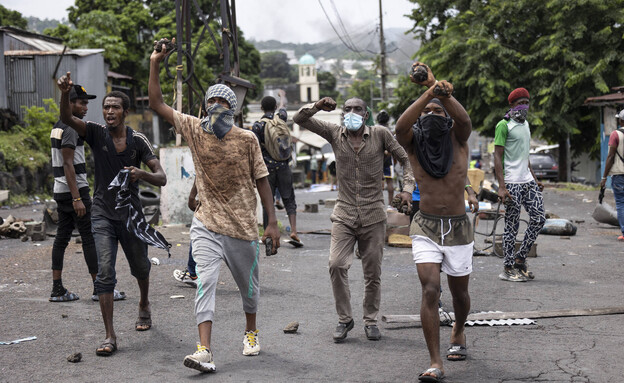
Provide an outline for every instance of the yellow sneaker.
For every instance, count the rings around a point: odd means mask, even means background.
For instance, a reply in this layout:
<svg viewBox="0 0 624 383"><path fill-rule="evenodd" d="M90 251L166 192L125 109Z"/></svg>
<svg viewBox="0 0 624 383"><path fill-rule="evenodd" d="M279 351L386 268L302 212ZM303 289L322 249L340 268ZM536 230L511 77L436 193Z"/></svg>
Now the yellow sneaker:
<svg viewBox="0 0 624 383"><path fill-rule="evenodd" d="M244 336L243 343L244 344L243 355L249 356L253 356L258 355L260 351L259 338L258 334L259 330L253 331L247 331Z"/></svg>

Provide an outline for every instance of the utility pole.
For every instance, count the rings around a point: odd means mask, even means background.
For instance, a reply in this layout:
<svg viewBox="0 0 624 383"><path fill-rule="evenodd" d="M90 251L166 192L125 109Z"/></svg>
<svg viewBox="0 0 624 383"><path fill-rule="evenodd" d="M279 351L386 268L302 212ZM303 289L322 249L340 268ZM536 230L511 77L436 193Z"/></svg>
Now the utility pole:
<svg viewBox="0 0 624 383"><path fill-rule="evenodd" d="M223 74L231 75L230 59L229 42L229 33L228 22L229 18L228 11L228 0L220 0L221 21L222 27L221 33L222 35L222 50L224 63L224 67Z"/></svg>
<svg viewBox="0 0 624 383"><path fill-rule="evenodd" d="M182 43L184 39L183 32L183 25L182 21L183 15L183 0L175 0L176 14L176 27L177 31L176 36L177 51L176 82L176 110L182 114L183 108L183 97L182 86L183 82L182 65L183 56L182 51ZM176 136L176 146L181 146L181 134L177 133Z"/></svg>
<svg viewBox="0 0 624 383"><path fill-rule="evenodd" d="M386 67L386 53L384 35L383 25L382 6L382 0L379 0L379 12L380 46L380 56L381 78L381 97L382 101L387 101L386 88L386 80L387 76Z"/></svg>

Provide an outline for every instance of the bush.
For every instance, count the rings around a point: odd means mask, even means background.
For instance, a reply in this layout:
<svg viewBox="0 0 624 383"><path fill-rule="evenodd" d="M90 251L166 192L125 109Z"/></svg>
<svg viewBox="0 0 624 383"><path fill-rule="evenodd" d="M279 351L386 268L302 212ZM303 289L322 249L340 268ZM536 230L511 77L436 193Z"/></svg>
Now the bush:
<svg viewBox="0 0 624 383"><path fill-rule="evenodd" d="M6 171L10 171L20 166L32 171L42 168L48 164L50 160L50 151L51 147L50 136L50 131L58 119L59 114L59 110L53 99L44 99L45 107L24 107L25 113L23 126L19 125L14 125L7 131L0 132L0 150L4 155Z"/></svg>

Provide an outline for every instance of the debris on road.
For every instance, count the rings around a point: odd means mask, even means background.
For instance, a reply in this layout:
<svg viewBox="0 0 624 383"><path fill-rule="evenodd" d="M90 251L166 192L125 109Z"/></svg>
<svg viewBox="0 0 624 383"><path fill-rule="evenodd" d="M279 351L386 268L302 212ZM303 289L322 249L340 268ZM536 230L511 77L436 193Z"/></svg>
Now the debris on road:
<svg viewBox="0 0 624 383"><path fill-rule="evenodd" d="M68 362L75 363L81 362L82 356L80 352L77 353L74 353L68 356L67 358Z"/></svg>
<svg viewBox="0 0 624 383"><path fill-rule="evenodd" d="M0 235L11 238L18 238L25 234L27 230L25 223L24 225L25 220L17 219L11 215L9 215L0 226Z"/></svg>
<svg viewBox="0 0 624 383"><path fill-rule="evenodd" d="M30 336L32 337L28 337L11 341L3 342L5 341L0 341L0 345L8 345L20 343L26 341L36 340L38 338L35 336Z"/></svg>
<svg viewBox="0 0 624 383"><path fill-rule="evenodd" d="M292 322L291 322L283 329L284 333L295 333L298 331L299 323L300 322L294 321Z"/></svg>
<svg viewBox="0 0 624 383"><path fill-rule="evenodd" d="M577 228L572 222L566 219L546 219L545 223L539 234L553 235L568 236L572 236L576 234Z"/></svg>
<svg viewBox="0 0 624 383"><path fill-rule="evenodd" d="M584 316L596 316L605 315L624 314L624 307L606 307L608 308L586 309L575 309L553 310L515 312L502 312L498 311L474 313L468 314L467 321L480 321L503 320L514 319L512 320L525 319L552 318L561 317ZM421 326L421 322L420 315L382 315L382 321L386 323L411 323L416 326ZM454 313L449 313L454 321Z"/></svg>

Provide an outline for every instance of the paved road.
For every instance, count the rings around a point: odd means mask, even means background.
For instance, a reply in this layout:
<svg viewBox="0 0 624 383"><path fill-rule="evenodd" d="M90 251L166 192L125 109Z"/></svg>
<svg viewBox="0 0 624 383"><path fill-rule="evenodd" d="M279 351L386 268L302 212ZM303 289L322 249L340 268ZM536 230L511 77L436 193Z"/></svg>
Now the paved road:
<svg viewBox="0 0 624 383"><path fill-rule="evenodd" d="M417 376L429 363L421 329L414 326L380 323L383 337L377 343L366 340L361 317L363 283L360 263L355 259L350 274L356 326L343 344L333 344L330 335L337 322L327 270L329 235L301 235L306 247L295 250L285 243L277 256L261 258L261 301L258 319L262 352L255 358L241 355L244 321L239 294L226 268L220 275L213 343L217 372L206 376L182 366L184 356L194 351L197 334L193 312L194 289L179 284L171 277L173 270L184 266L188 249L188 227L161 228L174 245L171 258L157 248L149 251L163 262L152 269L151 297L154 329L141 333L134 331L139 291L122 256L118 263L118 285L130 298L115 304L115 322L120 350L111 358L96 357L94 351L105 335L98 305L89 299L92 289L79 245L71 243L65 261L64 284L82 297L77 303L49 303L51 239L37 243L8 239L0 239L0 342L36 335L38 340L12 345L0 345L0 382L95 382L118 381L155 382L168 381L263 382L398 382L417 381ZM537 280L519 285L498 280L503 261L496 257L476 257L470 284L473 311L522 311L623 306L624 286L622 282L622 245L616 241L618 229L595 223L591 218L597 192L571 192L550 188L545 191L546 208L564 218L580 221L577 235L565 240L557 236L539 236L537 258L530 261ZM448 382L620 382L624 372L619 356L621 315L539 319L536 325L520 326L472 327L467 330L468 361L445 363ZM381 314L416 314L420 306L420 287L409 249L387 247L384 253ZM299 230L329 229L330 209L320 206L320 213L299 213ZM299 205L335 197L336 192L308 193L297 191ZM283 334L283 326L294 320L301 322L298 334ZM66 356L77 351L83 353L82 363L67 363ZM41 205L20 210L18 214L40 214ZM451 310L450 296L446 288L442 295L443 306ZM451 328L441 328L444 349ZM183 295L185 299L171 299L171 295ZM0 211L3 216L13 211Z"/></svg>

